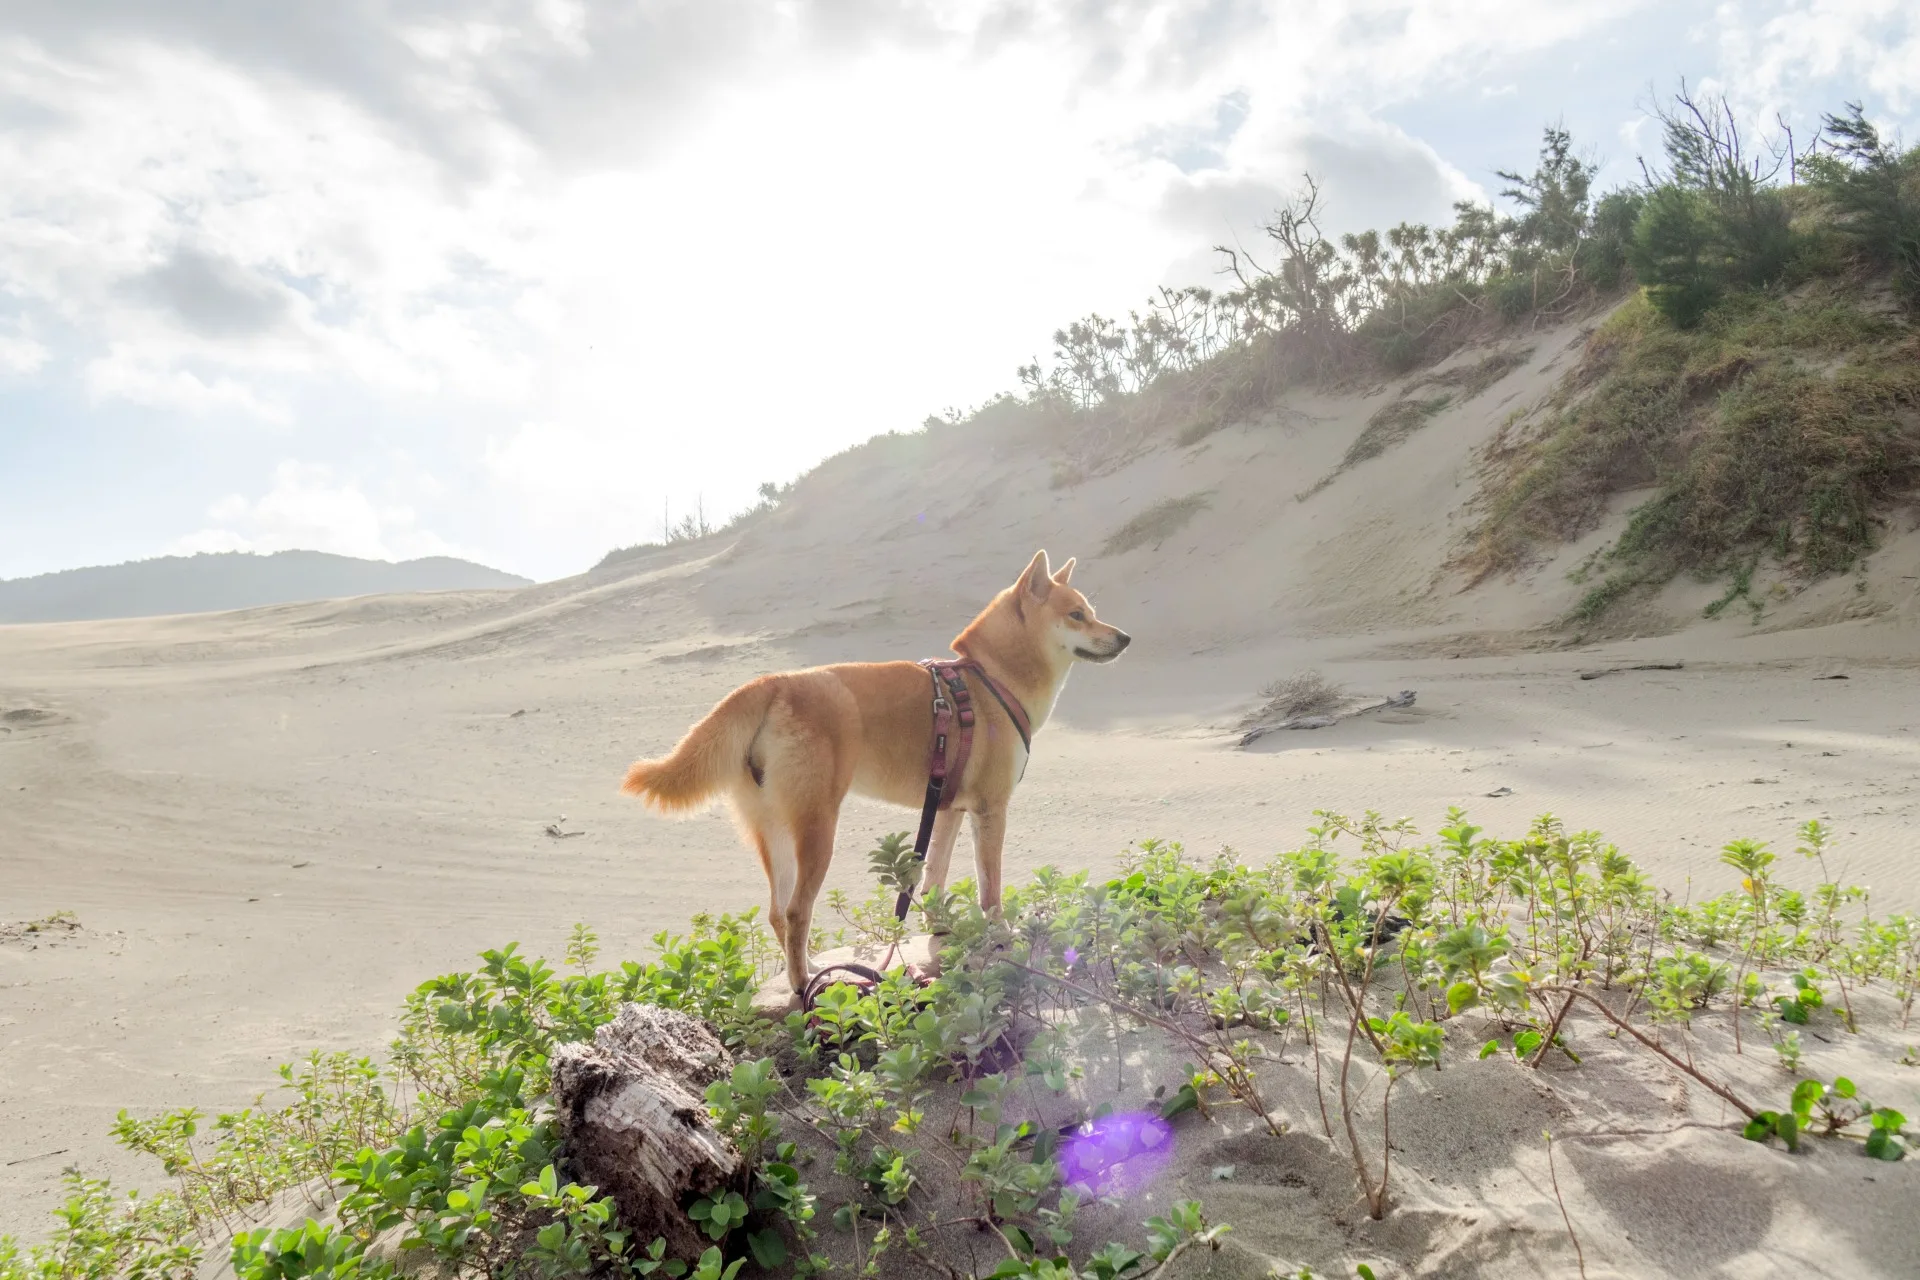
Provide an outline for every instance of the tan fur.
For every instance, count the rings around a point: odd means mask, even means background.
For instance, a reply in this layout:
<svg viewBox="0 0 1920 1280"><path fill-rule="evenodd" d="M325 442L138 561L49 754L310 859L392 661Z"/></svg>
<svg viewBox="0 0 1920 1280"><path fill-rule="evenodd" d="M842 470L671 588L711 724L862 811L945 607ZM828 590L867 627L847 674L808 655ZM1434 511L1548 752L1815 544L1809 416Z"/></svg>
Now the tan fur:
<svg viewBox="0 0 1920 1280"><path fill-rule="evenodd" d="M814 902L831 860L840 805L849 791L917 809L923 801L932 722L930 677L916 662L842 664L758 677L729 694L662 759L639 761L628 770L622 789L665 815L686 814L723 793L767 874L772 895L769 921L787 956L789 979L797 992L809 977L807 950ZM1052 573L1041 550L1013 586L1001 592L952 642L956 655L978 662L1023 703L1038 734L1075 660L1111 661L1131 642L1127 634L1095 619L1092 605L1069 585L1074 560ZM943 887L962 812L973 824L980 902L989 911L998 911L1006 806L1024 765L1018 731L988 691L975 688L977 718L972 753L950 809L937 817L921 891Z"/></svg>

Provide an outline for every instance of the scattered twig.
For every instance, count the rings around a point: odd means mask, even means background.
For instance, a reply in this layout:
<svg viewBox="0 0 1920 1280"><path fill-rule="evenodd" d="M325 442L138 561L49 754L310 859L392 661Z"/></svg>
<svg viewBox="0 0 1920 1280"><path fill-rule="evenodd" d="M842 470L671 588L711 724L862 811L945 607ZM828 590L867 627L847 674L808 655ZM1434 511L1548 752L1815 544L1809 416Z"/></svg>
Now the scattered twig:
<svg viewBox="0 0 1920 1280"><path fill-rule="evenodd" d="M1688 1119L1668 1126L1650 1128L1594 1129L1562 1135L1561 1141L1592 1141L1654 1137L1665 1137L1685 1129L1705 1129L1722 1130L1722 1124Z"/></svg>
<svg viewBox="0 0 1920 1280"><path fill-rule="evenodd" d="M1579 1272L1583 1280L1587 1275L1584 1262L1584 1254L1572 1224L1558 1184L1552 1144L1553 1140L1550 1131L1543 1131L1549 1163L1550 1177L1557 1204L1558 1204L1570 1239L1575 1249Z"/></svg>
<svg viewBox="0 0 1920 1280"><path fill-rule="evenodd" d="M12 1167L62 1154L68 1153L71 1149L63 1148L6 1162L5 1167Z"/></svg>
<svg viewBox="0 0 1920 1280"><path fill-rule="evenodd" d="M1579 679L1584 681L1597 679L1609 675L1630 671L1664 671L1684 669L1684 662L1672 662L1670 663L1649 663L1579 672Z"/></svg>

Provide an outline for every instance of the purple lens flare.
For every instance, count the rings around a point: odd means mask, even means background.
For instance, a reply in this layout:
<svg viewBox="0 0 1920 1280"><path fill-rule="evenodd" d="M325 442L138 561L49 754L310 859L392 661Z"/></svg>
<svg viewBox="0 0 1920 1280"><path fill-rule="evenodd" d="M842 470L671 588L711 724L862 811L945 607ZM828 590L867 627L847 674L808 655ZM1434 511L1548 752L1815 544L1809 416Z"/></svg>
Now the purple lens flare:
<svg viewBox="0 0 1920 1280"><path fill-rule="evenodd" d="M1079 1125L1067 1135L1058 1154L1064 1186L1099 1196L1139 1194L1163 1172L1173 1157L1173 1130L1163 1118L1150 1112L1114 1113Z"/></svg>

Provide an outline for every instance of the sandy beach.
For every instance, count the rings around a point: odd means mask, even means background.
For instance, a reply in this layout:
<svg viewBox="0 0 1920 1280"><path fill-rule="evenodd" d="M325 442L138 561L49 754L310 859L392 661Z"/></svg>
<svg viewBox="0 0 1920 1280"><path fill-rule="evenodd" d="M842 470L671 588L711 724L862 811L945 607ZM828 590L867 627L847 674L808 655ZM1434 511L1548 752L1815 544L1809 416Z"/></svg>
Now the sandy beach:
<svg viewBox="0 0 1920 1280"><path fill-rule="evenodd" d="M1467 494L1464 454L1512 399L1549 376L1557 351L1544 343L1503 399L1442 419L1368 476L1345 475L1308 503L1270 496L1323 469L1377 397L1326 400L1181 453L1149 449L1088 483L1058 492L1005 442L890 438L826 464L775 514L727 538L658 551L580 579L512 592L383 597L191 617L0 628L0 922L74 912L77 931L8 932L0 952L0 1232L42 1236L65 1164L147 1186L159 1172L116 1151L107 1133L117 1111L246 1106L282 1063L314 1049L382 1050L411 987L506 941L555 955L576 920L595 927L610 958L638 955L697 911L742 910L762 902L763 878L722 813L669 824L615 792L626 763L662 749L729 687L760 672L829 660L931 656L1038 545L1083 558L1075 582L1138 641L1123 662L1073 676L1014 803L1008 847L1010 881L1039 866L1108 867L1130 842L1154 836L1258 859L1296 844L1316 808L1405 814L1430 833L1454 805L1496 834L1516 834L1540 812L1604 832L1676 896L1721 893L1731 882L1716 850L1736 835L1770 841L1790 861L1795 825L1815 816L1834 825L1848 880L1873 886L1878 908L1920 907L1912 832L1920 805L1920 672L1910 534L1892 539L1862 578L1793 595L1760 619L1701 621L1689 581L1608 636L1577 645L1547 627L1577 589L1557 566L1465 593L1446 576L1444 531ZM1234 727L1268 681L1313 668L1358 695L1416 691L1415 704L1237 748ZM1101 540L1162 494L1208 493L1202 515L1149 547L1103 558ZM863 850L911 814L850 802L830 885L864 891ZM925 454L951 450L935 486Z"/></svg>

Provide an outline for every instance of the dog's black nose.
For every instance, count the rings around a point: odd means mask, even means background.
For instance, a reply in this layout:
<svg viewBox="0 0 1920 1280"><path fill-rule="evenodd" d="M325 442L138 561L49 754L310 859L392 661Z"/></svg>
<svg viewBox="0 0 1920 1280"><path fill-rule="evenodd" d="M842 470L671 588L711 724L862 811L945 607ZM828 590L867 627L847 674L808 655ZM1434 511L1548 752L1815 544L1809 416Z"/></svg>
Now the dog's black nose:
<svg viewBox="0 0 1920 1280"><path fill-rule="evenodd" d="M1131 643L1131 636L1127 633L1120 631L1116 629L1114 633L1117 643L1115 651L1117 653L1122 651Z"/></svg>

